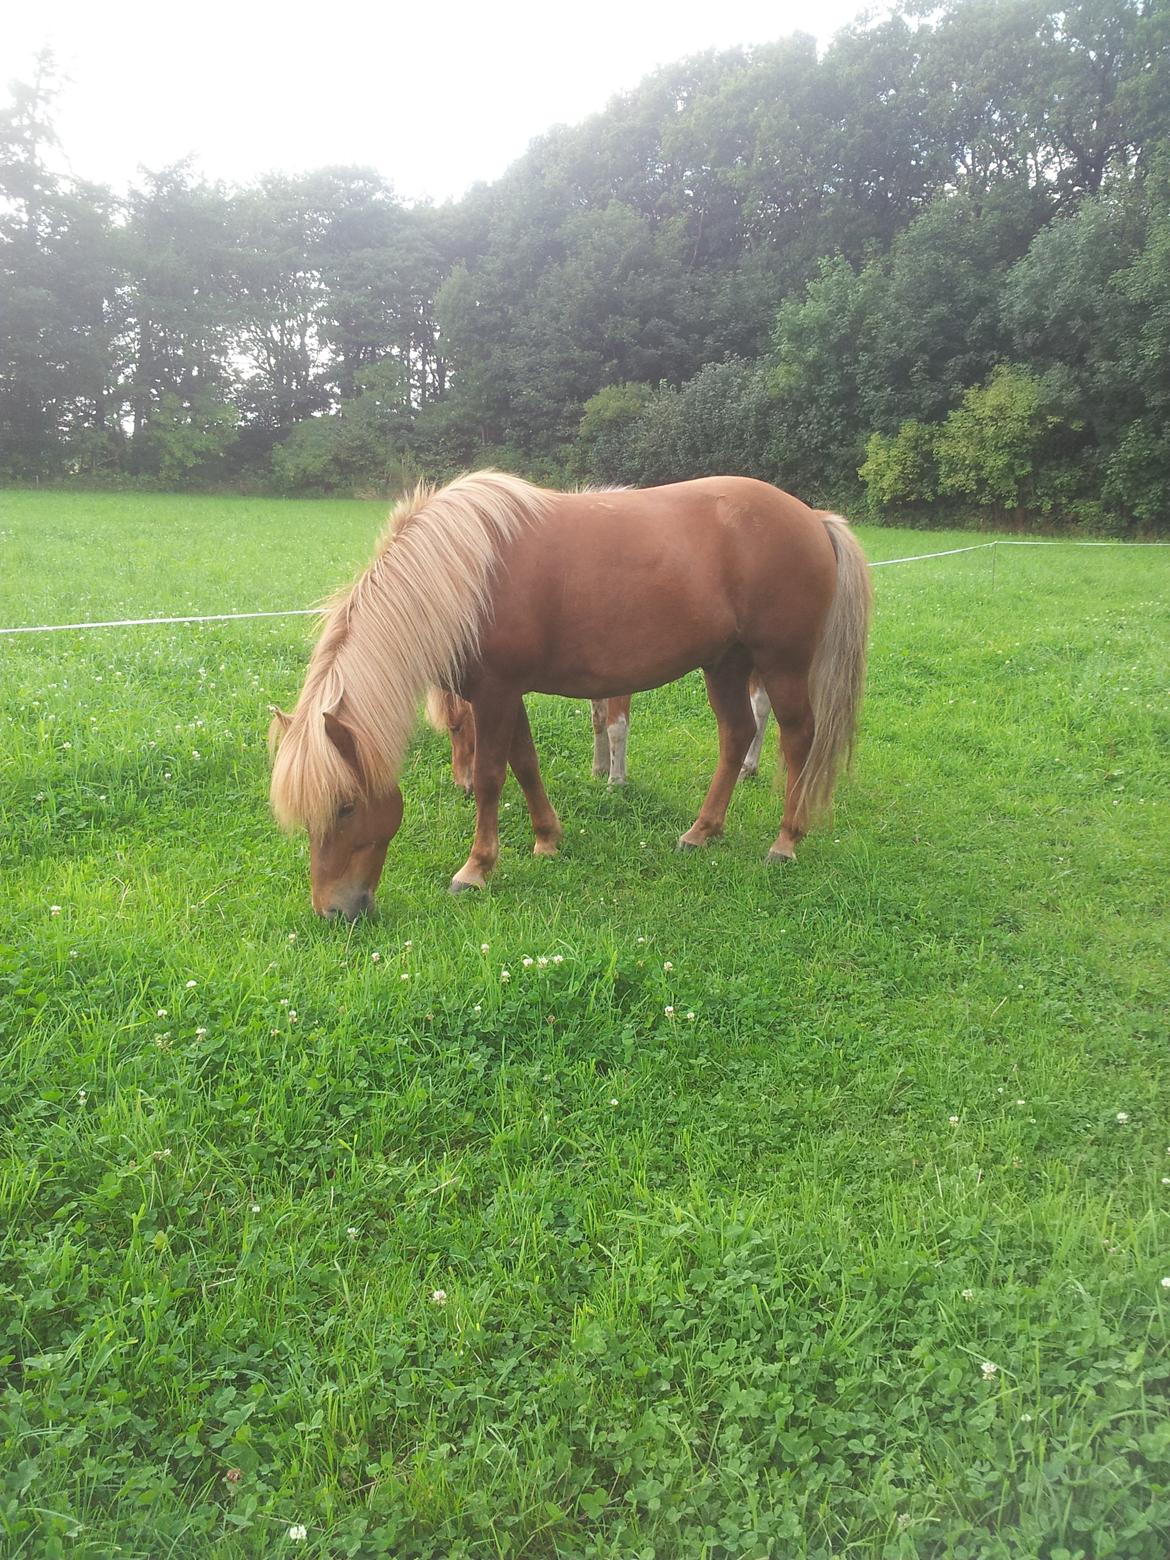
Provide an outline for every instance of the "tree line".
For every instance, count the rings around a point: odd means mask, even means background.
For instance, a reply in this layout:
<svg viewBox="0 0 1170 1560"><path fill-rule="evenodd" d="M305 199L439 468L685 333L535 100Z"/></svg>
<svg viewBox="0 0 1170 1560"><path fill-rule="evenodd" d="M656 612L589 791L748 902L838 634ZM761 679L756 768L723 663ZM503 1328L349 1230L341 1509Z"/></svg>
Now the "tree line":
<svg viewBox="0 0 1170 1560"><path fill-rule="evenodd" d="M1170 3L1166 0L955 0L925 17L911 5L879 23L847 27L821 52L807 35L667 65L583 125L547 132L499 180L440 207L404 204L379 172L345 166L228 189L183 164L144 174L125 197L54 171L56 76L48 56L0 114L0 478L380 495L412 479L490 463L550 481L660 482L724 470L759 475L821 504L914 519L1011 515L1122 532L1166 527L1170 478Z"/></svg>

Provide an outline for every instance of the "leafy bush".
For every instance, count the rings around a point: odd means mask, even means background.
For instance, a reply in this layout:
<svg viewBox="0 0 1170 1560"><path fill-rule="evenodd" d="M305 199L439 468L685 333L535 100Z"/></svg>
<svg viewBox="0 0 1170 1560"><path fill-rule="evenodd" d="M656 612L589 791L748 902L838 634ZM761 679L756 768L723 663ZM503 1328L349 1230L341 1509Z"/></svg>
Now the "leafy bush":
<svg viewBox="0 0 1170 1560"><path fill-rule="evenodd" d="M771 474L770 392L764 374L752 363L733 359L706 367L678 389L664 384L651 391L641 386L610 386L588 402L576 452L590 474L598 479L650 485L720 473L765 477Z"/></svg>
<svg viewBox="0 0 1170 1560"><path fill-rule="evenodd" d="M403 371L397 363L388 360L368 368L358 376L359 394L351 401L342 402L339 412L298 422L285 442L274 447L271 460L274 483L281 492L305 492L318 494L371 492L379 495L409 484L419 474L408 445L409 406Z"/></svg>
<svg viewBox="0 0 1170 1560"><path fill-rule="evenodd" d="M981 504L1017 507L1035 492L1035 470L1048 434L1059 422L1045 412L1041 385L1035 375L1014 366L1001 366L986 385L965 391L960 408L950 413L940 429L937 441L938 493L969 499Z"/></svg>
<svg viewBox="0 0 1170 1560"><path fill-rule="evenodd" d="M222 459L237 437L239 414L235 407L211 393L196 393L189 401L172 392L164 392L142 431L133 442L134 459L140 471L156 479L163 488L181 489L191 485Z"/></svg>
<svg viewBox="0 0 1170 1560"><path fill-rule="evenodd" d="M582 478L600 481L614 480L628 463L631 433L654 396L650 385L637 383L606 385L585 403L572 456L573 469Z"/></svg>
<svg viewBox="0 0 1170 1560"><path fill-rule="evenodd" d="M866 485L868 506L876 518L888 507L914 504L931 500L936 496L938 484L937 449L939 430L911 418L891 439L879 433L872 434L866 446L866 460L857 472Z"/></svg>

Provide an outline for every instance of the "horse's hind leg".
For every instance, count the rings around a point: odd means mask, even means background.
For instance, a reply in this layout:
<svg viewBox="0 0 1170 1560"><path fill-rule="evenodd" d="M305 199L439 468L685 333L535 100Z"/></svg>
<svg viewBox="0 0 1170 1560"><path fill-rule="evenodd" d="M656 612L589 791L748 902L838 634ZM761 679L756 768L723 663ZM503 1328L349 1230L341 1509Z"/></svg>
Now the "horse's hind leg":
<svg viewBox="0 0 1170 1560"><path fill-rule="evenodd" d="M768 853L769 861L789 861L795 859L795 847L807 830L807 816L800 779L811 749L815 726L806 673L786 673L765 675L765 686L780 727L780 741L787 772L784 810L779 834Z"/></svg>
<svg viewBox="0 0 1170 1560"><path fill-rule="evenodd" d="M456 894L466 889L483 887L498 858L499 852L498 820L500 795L506 775L510 749L522 701L517 693L492 690L474 698L476 742L473 769L473 778L476 807L476 830L470 857L451 882L451 891Z"/></svg>
<svg viewBox="0 0 1170 1560"><path fill-rule="evenodd" d="M758 772L759 764L771 706L766 689L758 678L753 676L750 692L751 702L756 723L755 734L742 765L741 778L755 776Z"/></svg>
<svg viewBox="0 0 1170 1560"><path fill-rule="evenodd" d="M705 673L709 699L718 721L719 737L719 760L706 797L695 823L678 841L681 849L703 846L712 838L722 834L727 808L744 758L755 730L755 720L747 691L748 667L744 658L737 654Z"/></svg>
<svg viewBox="0 0 1170 1560"><path fill-rule="evenodd" d="M513 771L524 793L536 838L534 854L550 856L555 854L563 834L561 823L546 794L539 767L539 763L526 712L521 702L513 734L509 760Z"/></svg>
<svg viewBox="0 0 1170 1560"><path fill-rule="evenodd" d="M591 714L594 737L594 750L592 770L593 777L601 777L610 772L610 745L607 727L607 700L591 700Z"/></svg>
<svg viewBox="0 0 1170 1560"><path fill-rule="evenodd" d="M624 785L627 779L626 766L626 755L631 701L629 695L609 699L606 703L606 717L609 753L609 785Z"/></svg>

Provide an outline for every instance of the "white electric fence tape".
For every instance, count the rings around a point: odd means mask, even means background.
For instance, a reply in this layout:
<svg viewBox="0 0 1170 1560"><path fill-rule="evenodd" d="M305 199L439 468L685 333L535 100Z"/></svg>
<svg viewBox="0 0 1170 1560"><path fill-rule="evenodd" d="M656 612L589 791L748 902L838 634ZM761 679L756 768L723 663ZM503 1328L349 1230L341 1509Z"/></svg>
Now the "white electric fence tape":
<svg viewBox="0 0 1170 1560"><path fill-rule="evenodd" d="M138 626L217 622L319 615L325 608L306 608L202 615L157 617L48 625L0 627L0 635L34 634ZM922 561L1003 546L1074 547L1100 547L1117 546L1131 548L1170 546L1170 542L1135 543L1120 541L1075 541L1028 539L1004 539L923 554L870 561L871 568Z"/></svg>

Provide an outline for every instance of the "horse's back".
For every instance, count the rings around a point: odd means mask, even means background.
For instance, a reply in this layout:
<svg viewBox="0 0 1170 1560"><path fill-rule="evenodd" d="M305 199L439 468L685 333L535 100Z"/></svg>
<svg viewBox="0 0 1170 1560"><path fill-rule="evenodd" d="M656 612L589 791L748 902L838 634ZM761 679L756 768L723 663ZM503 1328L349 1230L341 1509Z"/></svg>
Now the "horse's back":
<svg viewBox="0 0 1170 1560"><path fill-rule="evenodd" d="M489 659L528 664L538 678L532 687L590 697L659 685L694 667L716 664L734 644L801 643L815 638L832 599L836 576L833 548L819 515L799 500L763 482L741 477L709 477L647 489L612 489L557 495L545 516L511 545L493 626L483 647Z"/></svg>

